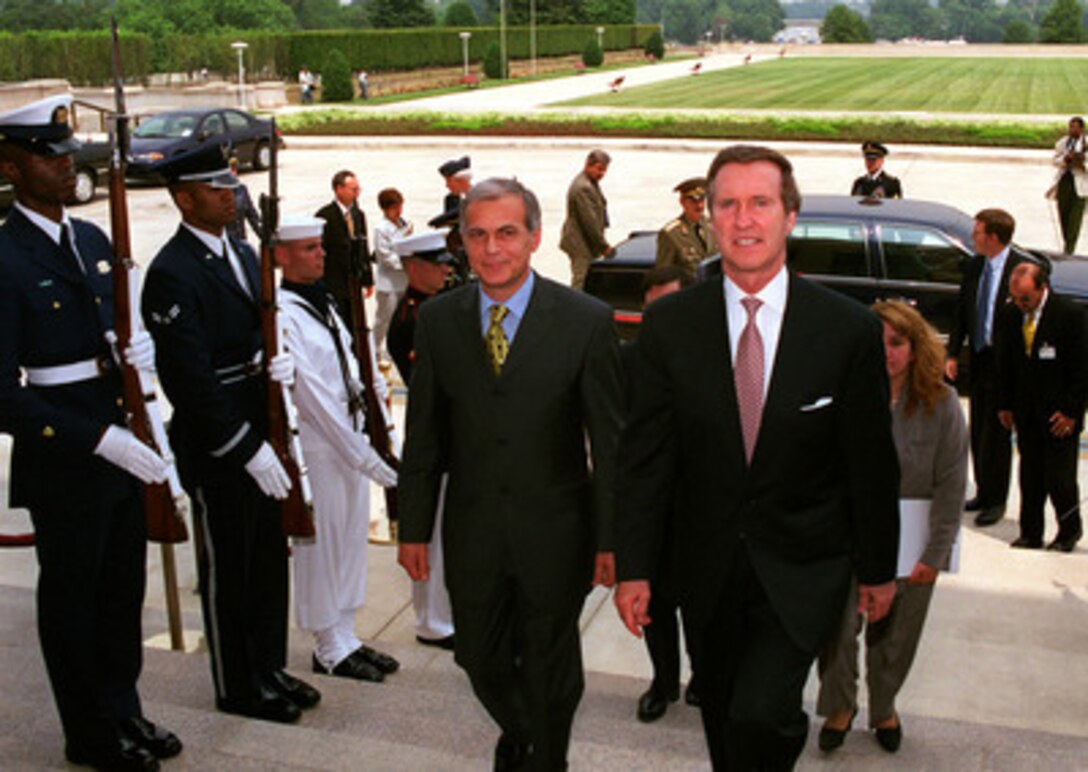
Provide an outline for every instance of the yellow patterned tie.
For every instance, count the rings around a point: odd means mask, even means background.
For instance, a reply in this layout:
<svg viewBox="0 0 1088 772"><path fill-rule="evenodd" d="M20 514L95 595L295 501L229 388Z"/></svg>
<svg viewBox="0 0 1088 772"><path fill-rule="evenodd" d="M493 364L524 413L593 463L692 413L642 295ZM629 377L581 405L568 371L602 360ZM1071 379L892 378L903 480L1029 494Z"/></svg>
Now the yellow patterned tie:
<svg viewBox="0 0 1088 772"><path fill-rule="evenodd" d="M1023 326L1023 332L1026 354L1030 359L1032 352L1033 342L1035 337L1036 325L1034 314L1029 314L1025 320Z"/></svg>
<svg viewBox="0 0 1088 772"><path fill-rule="evenodd" d="M496 304L489 308L490 322L485 338L486 346L493 370L496 376L500 373L509 351L509 344L502 323L508 313L508 309L504 305Z"/></svg>

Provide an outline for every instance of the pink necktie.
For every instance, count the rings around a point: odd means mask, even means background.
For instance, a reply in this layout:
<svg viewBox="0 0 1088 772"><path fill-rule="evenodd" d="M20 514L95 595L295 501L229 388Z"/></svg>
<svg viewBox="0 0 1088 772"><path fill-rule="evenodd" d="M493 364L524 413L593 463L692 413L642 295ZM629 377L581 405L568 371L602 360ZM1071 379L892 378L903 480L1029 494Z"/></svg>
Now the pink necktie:
<svg viewBox="0 0 1088 772"><path fill-rule="evenodd" d="M745 297L740 300L748 316L747 322L739 338L734 366L734 381L740 416L746 456L746 460L750 462L753 454L760 427L763 403L764 363L764 354L762 338L755 322L756 314L763 302L753 297Z"/></svg>

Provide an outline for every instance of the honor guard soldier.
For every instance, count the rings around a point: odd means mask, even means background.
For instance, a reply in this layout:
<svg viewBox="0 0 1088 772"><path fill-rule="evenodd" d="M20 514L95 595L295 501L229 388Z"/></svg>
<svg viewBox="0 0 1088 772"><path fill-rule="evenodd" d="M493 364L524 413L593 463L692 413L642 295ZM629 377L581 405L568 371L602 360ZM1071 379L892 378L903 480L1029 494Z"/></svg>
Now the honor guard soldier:
<svg viewBox="0 0 1088 772"><path fill-rule="evenodd" d="M851 195L856 196L876 198L903 198L902 189L899 179L883 171L884 158L888 155L889 151L883 144L873 141L867 141L862 144L862 150L867 173L857 178L854 182L851 189Z"/></svg>
<svg viewBox="0 0 1088 772"><path fill-rule="evenodd" d="M267 439L266 384L258 302L260 283L258 259L249 245L227 236L226 227L235 216L233 189L237 183L218 144L160 162L158 168L182 217L182 224L153 260L146 276L142 305L145 323L157 343L157 363L161 383L174 409L170 432L183 482L193 502L194 526L204 537L198 560L203 615L218 708L226 712L279 722L292 722L321 699L317 690L282 671L286 661L288 585L287 542L282 534L279 501L287 496L291 482ZM277 382L290 382L294 368L289 353L271 358L269 375Z"/></svg>
<svg viewBox="0 0 1088 772"><path fill-rule="evenodd" d="M145 588L146 534L140 484L165 480L166 462L125 428L121 378L107 338L114 329L110 242L96 225L70 217L64 205L74 194L75 178L71 155L79 146L67 121L71 96L46 98L0 116L0 170L13 185L16 201L0 233L0 429L14 436L9 505L29 508L40 570L36 612L42 651L66 741L65 755L70 762L110 770L155 770L159 759L177 755L183 747L176 736L144 719L136 686L142 663L141 614ZM151 371L155 353L149 335L139 330L123 353L126 364Z"/></svg>
<svg viewBox="0 0 1088 772"><path fill-rule="evenodd" d="M464 247L459 225L460 221L460 203L429 220L427 224L433 229L443 231L445 240L445 247L449 257L445 288L450 289L466 283L473 278Z"/></svg>
<svg viewBox="0 0 1088 772"><path fill-rule="evenodd" d="M701 261L717 251L714 235L705 216L706 204L706 180L702 177L694 177L679 183L673 190L678 193L682 213L659 231L657 237L656 266L677 265L694 277Z"/></svg>
<svg viewBox="0 0 1088 772"><path fill-rule="evenodd" d="M443 231L431 231L405 238L394 244L409 277L409 285L394 314L388 337L389 351L405 383L410 384L412 366L415 359L414 337L420 306L445 289L454 259L448 248L448 235ZM452 650L454 646L454 630L449 598L445 587L442 549L439 524L430 543L431 573L427 580L413 582L413 603L416 619L416 639L419 644ZM436 521L440 524L442 516L441 506Z"/></svg>
<svg viewBox="0 0 1088 772"><path fill-rule="evenodd" d="M385 488L396 485L396 475L371 445L363 431L365 420L361 378L349 328L337 312L335 301L320 280L324 270L322 234L326 222L318 217L285 216L280 223L275 253L283 274L279 295L285 338L296 366L293 396L299 415L299 433L314 495L316 537L312 543L299 543L294 546L295 607L299 627L313 634L315 644L312 661L313 672L376 682L399 667L396 660L363 644L355 635L356 616L365 602L370 492L371 480ZM383 401L388 393L384 379L377 375L374 390Z"/></svg>
<svg viewBox="0 0 1088 772"><path fill-rule="evenodd" d="M464 156L460 158L447 161L440 166L438 170L440 174L444 179L448 192L444 199L443 209L446 211L454 209L459 213L461 200L471 187L472 175L470 156Z"/></svg>

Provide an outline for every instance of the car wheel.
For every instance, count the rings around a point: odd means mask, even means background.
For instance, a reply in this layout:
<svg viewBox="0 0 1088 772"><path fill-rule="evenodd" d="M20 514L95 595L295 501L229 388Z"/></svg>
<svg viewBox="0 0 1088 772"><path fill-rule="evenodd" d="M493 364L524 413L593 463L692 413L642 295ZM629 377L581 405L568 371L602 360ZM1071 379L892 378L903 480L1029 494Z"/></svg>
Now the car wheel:
<svg viewBox="0 0 1088 772"><path fill-rule="evenodd" d="M73 197L74 202L80 204L85 204L93 200L95 194L96 180L96 176L92 170L85 168L81 168L76 171L75 176L76 179Z"/></svg>
<svg viewBox="0 0 1088 772"><path fill-rule="evenodd" d="M262 141L257 146L253 158L253 168L258 171L268 169L271 163L271 150L268 142Z"/></svg>

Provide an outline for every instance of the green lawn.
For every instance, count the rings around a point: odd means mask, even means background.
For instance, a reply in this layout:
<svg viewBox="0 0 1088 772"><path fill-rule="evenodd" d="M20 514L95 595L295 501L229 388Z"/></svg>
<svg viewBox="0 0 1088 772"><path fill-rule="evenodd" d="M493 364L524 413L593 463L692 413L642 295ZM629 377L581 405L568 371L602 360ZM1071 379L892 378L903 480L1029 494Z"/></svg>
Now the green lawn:
<svg viewBox="0 0 1088 772"><path fill-rule="evenodd" d="M1088 93L1088 59L976 58L812 58L778 60L703 74L571 101L563 104L635 108L779 109L825 111L908 111L1023 114L1079 114L1085 111L1085 97Z"/></svg>

